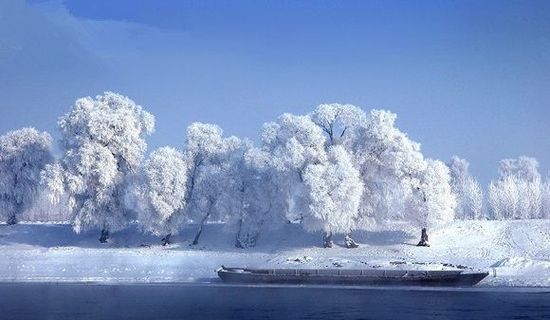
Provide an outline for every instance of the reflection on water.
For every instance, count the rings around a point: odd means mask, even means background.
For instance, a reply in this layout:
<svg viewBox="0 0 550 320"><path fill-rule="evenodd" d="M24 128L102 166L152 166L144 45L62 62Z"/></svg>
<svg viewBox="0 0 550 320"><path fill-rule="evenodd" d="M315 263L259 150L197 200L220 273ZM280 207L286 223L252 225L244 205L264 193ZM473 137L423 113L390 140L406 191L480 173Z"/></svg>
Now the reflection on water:
<svg viewBox="0 0 550 320"><path fill-rule="evenodd" d="M183 285L150 285L38 284L0 283L0 318L5 319L400 319L550 319L550 292L537 290L491 290L465 289L447 290L358 288L269 286Z"/></svg>

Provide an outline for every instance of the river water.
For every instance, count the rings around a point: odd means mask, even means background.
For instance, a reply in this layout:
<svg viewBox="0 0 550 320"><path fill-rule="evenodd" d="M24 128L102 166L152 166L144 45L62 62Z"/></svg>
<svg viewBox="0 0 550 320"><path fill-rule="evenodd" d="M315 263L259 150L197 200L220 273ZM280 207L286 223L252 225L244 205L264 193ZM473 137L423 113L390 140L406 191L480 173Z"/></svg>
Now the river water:
<svg viewBox="0 0 550 320"><path fill-rule="evenodd" d="M111 285L99 284L5 283L0 285L0 319L199 319L403 319L550 319L550 289L434 289L412 288L290 286L232 286L220 284L122 284Z"/></svg>

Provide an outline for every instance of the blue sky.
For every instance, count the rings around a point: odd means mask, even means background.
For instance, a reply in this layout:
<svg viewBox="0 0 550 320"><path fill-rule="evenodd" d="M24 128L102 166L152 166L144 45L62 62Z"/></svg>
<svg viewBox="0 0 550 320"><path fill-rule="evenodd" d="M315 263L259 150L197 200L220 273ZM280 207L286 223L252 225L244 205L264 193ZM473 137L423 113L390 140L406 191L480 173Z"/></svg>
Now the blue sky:
<svg viewBox="0 0 550 320"><path fill-rule="evenodd" d="M523 155L535 156L539 161L544 175L550 167L550 1L195 1L78 1L74 0L34 1L0 1L0 133L30 125L56 134L56 118L65 113L76 98L112 90L128 95L157 117L157 131L149 140L150 149L165 145L182 146L187 125L194 121L217 122L227 133L257 139L263 123L274 119L283 112L306 113L320 103L339 102L357 104L365 109L382 108L398 113L398 126L422 145L425 155L446 161L455 154L468 158L473 172L485 184L495 175L498 159Z"/></svg>

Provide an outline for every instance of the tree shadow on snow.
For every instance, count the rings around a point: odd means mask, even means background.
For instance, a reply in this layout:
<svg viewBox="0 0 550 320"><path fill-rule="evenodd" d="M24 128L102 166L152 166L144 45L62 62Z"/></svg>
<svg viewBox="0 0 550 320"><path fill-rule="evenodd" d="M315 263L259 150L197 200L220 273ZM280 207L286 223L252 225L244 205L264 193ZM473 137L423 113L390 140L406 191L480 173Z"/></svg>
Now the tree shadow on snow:
<svg viewBox="0 0 550 320"><path fill-rule="evenodd" d="M66 224L18 224L9 226L5 225L0 225L0 245L14 245L21 244L46 248L69 247L92 248L109 248L140 247L146 246L149 244L160 244L158 237L143 234L138 231L135 226L131 226L125 230L112 233L108 243L103 244L99 242L100 230L92 230L78 234L74 232L71 226Z"/></svg>
<svg viewBox="0 0 550 320"><path fill-rule="evenodd" d="M67 247L94 248L145 248L161 246L161 237L143 233L139 231L136 225L130 225L127 229L112 233L108 243L104 244L99 243L100 230L94 230L76 234L70 225L62 224L19 224L10 226L0 224L0 245L14 245L21 244L46 248ZM245 249L235 248L235 232L220 223L205 224L199 245L190 245L197 229L196 225L187 225L176 235L172 237L173 244L162 248L172 251L212 251L272 253L279 251L310 248L322 248L322 232L311 233L305 232L300 224L288 224L274 230L264 230L260 235L255 247ZM384 231L354 231L353 237L359 245L387 246L401 244L411 244L415 236L400 230L386 230ZM336 246L342 246L344 235L335 235L333 239Z"/></svg>
<svg viewBox="0 0 550 320"><path fill-rule="evenodd" d="M411 234L401 230L383 230L381 231L358 231L354 232L354 239L360 244L366 244L376 246L386 246L402 244L409 244L415 238Z"/></svg>

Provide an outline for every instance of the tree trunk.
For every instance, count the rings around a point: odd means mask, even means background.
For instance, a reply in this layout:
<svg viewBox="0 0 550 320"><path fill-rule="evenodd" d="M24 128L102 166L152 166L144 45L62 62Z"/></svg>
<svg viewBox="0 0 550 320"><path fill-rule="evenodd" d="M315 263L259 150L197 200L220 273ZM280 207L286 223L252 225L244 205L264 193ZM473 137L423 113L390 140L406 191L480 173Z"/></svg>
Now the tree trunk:
<svg viewBox="0 0 550 320"><path fill-rule="evenodd" d="M429 247L430 245L429 246L428 236L426 228L422 228L421 233L421 239L417 246Z"/></svg>
<svg viewBox="0 0 550 320"><path fill-rule="evenodd" d="M199 243L199 239L201 235L203 228L203 226L206 221L209 217L211 213L211 209L209 209L208 213L204 216L200 223L196 234L192 243L192 245L196 245Z"/></svg>
<svg viewBox="0 0 550 320"><path fill-rule="evenodd" d="M17 219L15 214L13 214L8 218L7 222L6 220L7 225L12 225L17 224Z"/></svg>
<svg viewBox="0 0 550 320"><path fill-rule="evenodd" d="M351 232L345 235L344 243L346 248L357 248L358 246L358 244L353 240L351 236Z"/></svg>
<svg viewBox="0 0 550 320"><path fill-rule="evenodd" d="M109 231L106 229L102 229L100 238L99 239L100 243L107 243L107 239L108 240L110 236L109 235Z"/></svg>
<svg viewBox="0 0 550 320"><path fill-rule="evenodd" d="M246 243L246 239L243 240L242 237L242 230L243 220L241 219L239 219L239 224L238 231L236 235L235 243L235 247L238 248L242 249L247 248Z"/></svg>
<svg viewBox="0 0 550 320"><path fill-rule="evenodd" d="M161 241L163 246L165 246L171 244L171 233L167 234L164 238L163 237Z"/></svg>
<svg viewBox="0 0 550 320"><path fill-rule="evenodd" d="M329 232L324 232L323 237L323 244L324 248L332 248L333 246L332 236L332 232L328 231Z"/></svg>

